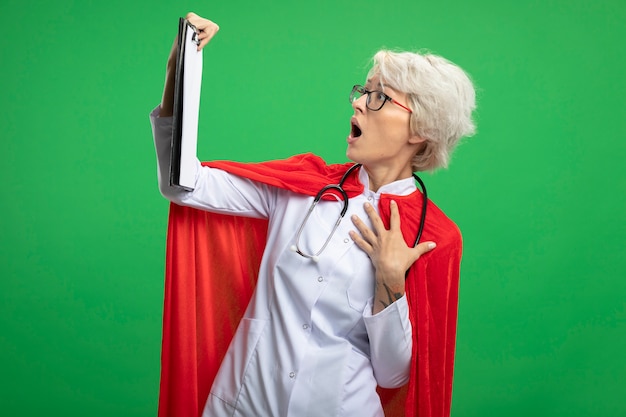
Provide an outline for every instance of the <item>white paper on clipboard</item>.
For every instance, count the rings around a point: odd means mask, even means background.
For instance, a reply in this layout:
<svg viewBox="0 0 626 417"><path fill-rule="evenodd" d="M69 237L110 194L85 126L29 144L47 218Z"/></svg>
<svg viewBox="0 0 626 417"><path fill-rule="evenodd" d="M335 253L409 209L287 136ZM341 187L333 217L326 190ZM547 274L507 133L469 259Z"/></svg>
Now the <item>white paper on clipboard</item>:
<svg viewBox="0 0 626 417"><path fill-rule="evenodd" d="M195 179L195 168L197 152L197 141L202 73L202 51L197 51L196 29L186 20L181 18L179 22L178 52L174 98L172 150L170 169L170 185L178 186L188 190L193 190Z"/></svg>

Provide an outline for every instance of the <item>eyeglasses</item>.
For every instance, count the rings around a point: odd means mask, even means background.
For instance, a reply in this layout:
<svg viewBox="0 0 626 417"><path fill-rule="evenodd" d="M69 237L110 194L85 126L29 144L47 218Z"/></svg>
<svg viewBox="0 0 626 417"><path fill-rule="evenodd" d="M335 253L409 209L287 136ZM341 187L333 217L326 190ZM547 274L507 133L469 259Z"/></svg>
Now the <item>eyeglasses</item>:
<svg viewBox="0 0 626 417"><path fill-rule="evenodd" d="M389 101L401 107L406 110L410 113L412 113L411 109L403 105L381 91L372 91L366 90L363 86L359 85L354 85L351 92L350 97L350 103L353 103L364 95L367 95L366 102L366 106L369 110L376 111L380 110L384 105L388 101Z"/></svg>

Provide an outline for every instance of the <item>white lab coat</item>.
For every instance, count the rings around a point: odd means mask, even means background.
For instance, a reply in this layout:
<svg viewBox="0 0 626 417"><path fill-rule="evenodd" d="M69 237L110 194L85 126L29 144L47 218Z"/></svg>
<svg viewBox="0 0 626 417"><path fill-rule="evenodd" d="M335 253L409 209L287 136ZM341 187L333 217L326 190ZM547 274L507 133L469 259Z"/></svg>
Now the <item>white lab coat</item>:
<svg viewBox="0 0 626 417"><path fill-rule="evenodd" d="M412 342L407 302L404 296L375 316L371 315L374 290L374 269L368 256L350 239L348 232L355 229L349 217L354 214L369 223L363 207L366 201L377 207L380 194L408 195L417 189L411 177L383 186L376 193L369 190L367 172L362 168L358 175L365 188L361 195L351 198L346 216L316 263L292 251L297 230L314 198L262 184L197 164L195 190L188 192L169 186L168 175L171 142L171 118L158 118L158 107L151 115L158 165L159 185L163 196L176 203L214 212L269 219L267 243L260 270L256 289L216 377L204 411L203 417L239 416L340 417L383 417L383 412L375 387L398 387L408 381ZM305 252L314 253L322 246L339 214L341 202L322 201L315 209L303 231L300 246Z"/></svg>

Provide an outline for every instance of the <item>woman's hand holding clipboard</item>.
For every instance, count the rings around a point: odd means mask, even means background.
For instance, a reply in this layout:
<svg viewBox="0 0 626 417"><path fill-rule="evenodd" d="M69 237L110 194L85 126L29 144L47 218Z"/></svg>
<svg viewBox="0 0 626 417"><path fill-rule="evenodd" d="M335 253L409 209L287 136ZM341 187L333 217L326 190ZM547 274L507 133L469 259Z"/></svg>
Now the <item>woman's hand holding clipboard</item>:
<svg viewBox="0 0 626 417"><path fill-rule="evenodd" d="M175 80L178 55L180 40L178 35L173 43L167 63L166 74L166 78L161 105L160 117L169 117L173 116ZM186 16L184 20L194 27L196 32L197 48L198 51L202 50L215 35L219 30L219 26L210 20L201 17L194 13L190 12Z"/></svg>

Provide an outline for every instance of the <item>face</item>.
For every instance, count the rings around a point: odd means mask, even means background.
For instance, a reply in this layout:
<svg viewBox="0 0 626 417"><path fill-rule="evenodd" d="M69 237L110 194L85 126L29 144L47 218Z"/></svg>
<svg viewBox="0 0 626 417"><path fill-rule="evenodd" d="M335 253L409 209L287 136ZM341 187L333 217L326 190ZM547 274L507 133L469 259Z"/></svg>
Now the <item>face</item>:
<svg viewBox="0 0 626 417"><path fill-rule="evenodd" d="M349 159L362 164L370 170L382 168L397 170L410 170L410 161L423 140L411 134L409 125L411 113L397 104L387 101L379 111L372 111L366 107L367 94L352 102L354 114L351 120L351 131L347 139L348 145L346 154ZM376 75L366 81L365 89L369 91L381 91L406 107L409 101L405 94L387 86L382 86L379 77Z"/></svg>

